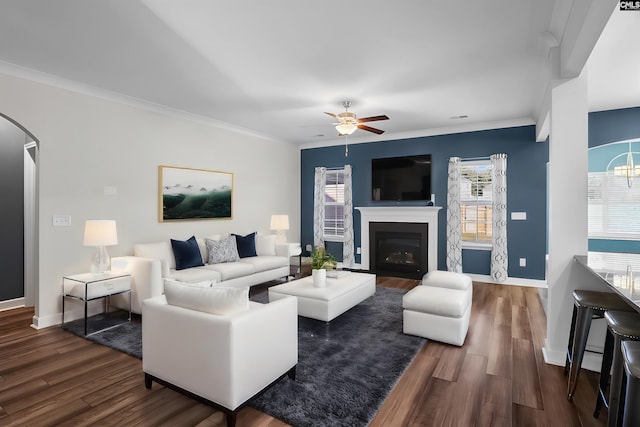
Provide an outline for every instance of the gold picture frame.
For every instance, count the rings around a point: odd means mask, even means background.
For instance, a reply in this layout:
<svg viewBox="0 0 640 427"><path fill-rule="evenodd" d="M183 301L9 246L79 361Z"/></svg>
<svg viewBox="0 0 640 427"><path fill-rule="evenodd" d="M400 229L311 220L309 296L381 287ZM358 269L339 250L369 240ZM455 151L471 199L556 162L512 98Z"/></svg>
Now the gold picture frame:
<svg viewBox="0 0 640 427"><path fill-rule="evenodd" d="M158 169L158 203L159 209L158 214L159 222L208 219L232 219L233 173L181 167L166 166L160 165Z"/></svg>

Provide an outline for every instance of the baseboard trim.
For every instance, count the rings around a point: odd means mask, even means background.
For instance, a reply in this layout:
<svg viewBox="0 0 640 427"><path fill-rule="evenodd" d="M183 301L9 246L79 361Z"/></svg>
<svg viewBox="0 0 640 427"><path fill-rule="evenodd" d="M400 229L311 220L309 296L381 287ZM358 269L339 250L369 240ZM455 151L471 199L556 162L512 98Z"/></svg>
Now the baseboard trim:
<svg viewBox="0 0 640 427"><path fill-rule="evenodd" d="M18 308L25 307L25 300L26 299L23 297L18 298L4 301L0 301L0 311L3 311Z"/></svg>
<svg viewBox="0 0 640 427"><path fill-rule="evenodd" d="M508 277L504 282L499 282L495 281L492 277L488 275L484 275L468 273L463 273L471 277L473 281L494 284L510 285L531 287L540 288L547 288L547 284L546 280L532 279L512 277ZM362 264L355 264L349 269L356 270L362 270ZM337 268L342 268L341 262L339 263Z"/></svg>
<svg viewBox="0 0 640 427"><path fill-rule="evenodd" d="M62 313L58 311L58 313L43 317L35 316L33 318L31 327L35 329L42 329L48 327L61 325L62 321ZM65 310L65 323L84 318L84 309L81 307L69 310ZM88 308L88 317L104 312L103 305L99 302L90 302Z"/></svg>
<svg viewBox="0 0 640 427"><path fill-rule="evenodd" d="M468 273L463 273L471 277L473 281L494 284L521 286L540 288L547 288L547 284L546 280L532 279L512 277L508 277L505 281L501 282L495 281L491 276L487 275L483 275Z"/></svg>
<svg viewBox="0 0 640 427"><path fill-rule="evenodd" d="M566 359L566 351L550 350L546 344L542 349L543 357L546 364L549 364L564 367ZM600 373L602 361L602 355L597 353L585 352L581 368Z"/></svg>

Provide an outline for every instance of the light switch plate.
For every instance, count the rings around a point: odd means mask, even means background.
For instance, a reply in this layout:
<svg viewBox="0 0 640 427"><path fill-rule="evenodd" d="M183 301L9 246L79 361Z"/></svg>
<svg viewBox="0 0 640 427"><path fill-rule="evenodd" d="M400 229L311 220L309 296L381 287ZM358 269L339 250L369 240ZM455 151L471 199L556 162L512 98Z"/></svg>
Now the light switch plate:
<svg viewBox="0 0 640 427"><path fill-rule="evenodd" d="M526 267L526 258L521 258L520 257L519 262L520 267Z"/></svg>
<svg viewBox="0 0 640 427"><path fill-rule="evenodd" d="M71 225L71 216L69 215L53 215L52 218L52 225L55 227L70 227Z"/></svg>

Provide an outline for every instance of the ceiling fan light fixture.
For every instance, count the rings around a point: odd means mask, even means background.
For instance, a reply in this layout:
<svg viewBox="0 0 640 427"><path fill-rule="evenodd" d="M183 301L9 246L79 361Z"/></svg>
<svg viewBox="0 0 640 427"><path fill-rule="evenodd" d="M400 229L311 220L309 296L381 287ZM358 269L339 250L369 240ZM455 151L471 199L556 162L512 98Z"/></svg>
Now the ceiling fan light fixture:
<svg viewBox="0 0 640 427"><path fill-rule="evenodd" d="M336 129L339 133L341 135L350 135L358 129L357 125L356 125L352 123L341 123L337 125L336 124Z"/></svg>

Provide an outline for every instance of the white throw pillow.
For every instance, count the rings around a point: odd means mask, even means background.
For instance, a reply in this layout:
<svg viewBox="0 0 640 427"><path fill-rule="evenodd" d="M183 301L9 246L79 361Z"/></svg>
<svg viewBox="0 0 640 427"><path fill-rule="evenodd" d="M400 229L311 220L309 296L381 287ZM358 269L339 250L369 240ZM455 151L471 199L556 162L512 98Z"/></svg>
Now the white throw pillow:
<svg viewBox="0 0 640 427"><path fill-rule="evenodd" d="M162 270L162 276L165 277L169 275L171 269L175 268L175 260L172 248L169 241L164 241L162 242L134 244L134 256L157 259L161 260Z"/></svg>
<svg viewBox="0 0 640 427"><path fill-rule="evenodd" d="M268 256L275 256L276 254L275 247L276 249L276 235L269 235L257 234L255 243L256 247L256 252L259 257L263 255Z"/></svg>
<svg viewBox="0 0 640 427"><path fill-rule="evenodd" d="M211 280L199 282L184 282L173 279L165 278L164 281L165 287L168 282L175 284L199 288L209 288L213 286L216 282L216 280Z"/></svg>
<svg viewBox="0 0 640 427"><path fill-rule="evenodd" d="M212 287L204 288L192 287L170 281L165 283L165 296L168 304L194 310L218 315L227 316L249 309L249 287L240 288L230 287Z"/></svg>

